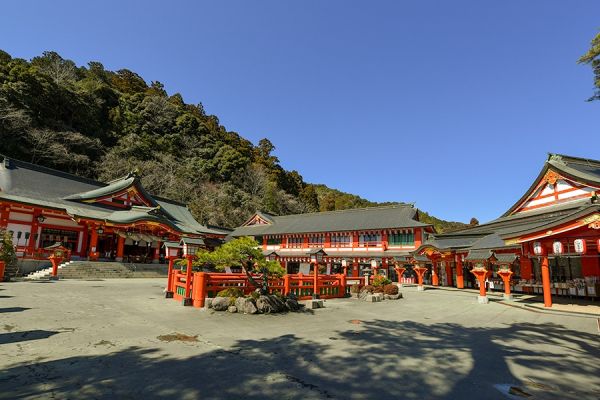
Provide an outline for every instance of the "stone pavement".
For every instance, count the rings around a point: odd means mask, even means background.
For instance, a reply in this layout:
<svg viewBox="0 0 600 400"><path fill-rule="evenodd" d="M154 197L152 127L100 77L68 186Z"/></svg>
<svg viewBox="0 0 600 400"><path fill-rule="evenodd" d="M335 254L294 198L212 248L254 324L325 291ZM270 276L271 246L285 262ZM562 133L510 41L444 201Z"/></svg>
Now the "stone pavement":
<svg viewBox="0 0 600 400"><path fill-rule="evenodd" d="M535 399L600 399L600 335L596 316L549 312L492 301L486 305L477 304L476 295L466 291L401 289L405 299L372 303L349 299L325 301L326 308L301 313L281 315L248 315L217 313L182 306L162 295L165 280L157 279L93 281L21 282L0 283L0 399L394 399L522 399L525 392Z"/></svg>

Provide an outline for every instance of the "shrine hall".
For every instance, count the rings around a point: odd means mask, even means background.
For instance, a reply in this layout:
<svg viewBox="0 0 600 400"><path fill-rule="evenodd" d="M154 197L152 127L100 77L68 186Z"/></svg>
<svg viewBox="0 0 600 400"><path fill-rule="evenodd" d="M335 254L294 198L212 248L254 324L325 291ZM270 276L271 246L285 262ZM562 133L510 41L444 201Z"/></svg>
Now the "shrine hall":
<svg viewBox="0 0 600 400"><path fill-rule="evenodd" d="M59 242L70 251L73 259L108 260L145 263L157 263L163 259L164 253L161 244L166 241L180 241L183 237L201 239L209 250L220 243L229 231L219 228L206 226L197 222L184 204L152 195L145 190L138 176L134 173L107 183L100 182L10 158L4 156L0 166L0 227L10 232L17 255L22 260L47 260L48 254L44 249Z"/></svg>

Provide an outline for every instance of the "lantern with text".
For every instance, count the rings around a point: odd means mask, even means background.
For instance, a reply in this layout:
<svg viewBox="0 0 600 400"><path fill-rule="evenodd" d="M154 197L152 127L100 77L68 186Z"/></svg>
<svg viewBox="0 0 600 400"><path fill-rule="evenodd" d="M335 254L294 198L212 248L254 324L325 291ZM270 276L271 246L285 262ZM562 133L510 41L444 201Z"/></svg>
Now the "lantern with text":
<svg viewBox="0 0 600 400"><path fill-rule="evenodd" d="M199 249L204 246L204 241L200 238L181 238L180 244L183 249L183 253L184 257L194 257Z"/></svg>
<svg viewBox="0 0 600 400"><path fill-rule="evenodd" d="M564 248L562 242L558 241L554 241L553 244L552 249L553 247L553 253L556 254L563 254L564 252Z"/></svg>
<svg viewBox="0 0 600 400"><path fill-rule="evenodd" d="M374 270L375 269L378 267L378 261L376 259L372 259L371 262L371 266Z"/></svg>
<svg viewBox="0 0 600 400"><path fill-rule="evenodd" d="M585 239L575 239L574 242L574 249L576 253L581 254L585 254L586 252L586 243Z"/></svg>
<svg viewBox="0 0 600 400"><path fill-rule="evenodd" d="M534 242L533 245L533 250L534 254L539 256L543 254L543 248L541 242Z"/></svg>

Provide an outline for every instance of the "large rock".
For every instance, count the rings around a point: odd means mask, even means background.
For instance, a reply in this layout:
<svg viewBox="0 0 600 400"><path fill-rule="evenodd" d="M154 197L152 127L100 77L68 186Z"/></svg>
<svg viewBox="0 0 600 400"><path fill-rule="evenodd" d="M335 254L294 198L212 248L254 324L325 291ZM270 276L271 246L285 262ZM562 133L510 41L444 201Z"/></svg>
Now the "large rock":
<svg viewBox="0 0 600 400"><path fill-rule="evenodd" d="M283 301L278 297L274 295L261 295L256 301L256 306L259 312L266 314L272 313L276 313L281 312L286 310L286 307Z"/></svg>
<svg viewBox="0 0 600 400"><path fill-rule="evenodd" d="M238 311L238 312L248 314L255 314L259 311L258 310L252 298L240 297L236 299L236 301L235 305Z"/></svg>
<svg viewBox="0 0 600 400"><path fill-rule="evenodd" d="M298 303L298 301L294 298L288 298L287 300L286 298L285 304L286 308L290 311L299 311L304 305Z"/></svg>
<svg viewBox="0 0 600 400"><path fill-rule="evenodd" d="M217 297L213 299L212 304L212 308L216 311L223 311L227 310L230 304L230 301L228 297Z"/></svg>
<svg viewBox="0 0 600 400"><path fill-rule="evenodd" d="M227 310L230 313L236 313L237 311L237 307L232 305L233 306L229 306Z"/></svg>

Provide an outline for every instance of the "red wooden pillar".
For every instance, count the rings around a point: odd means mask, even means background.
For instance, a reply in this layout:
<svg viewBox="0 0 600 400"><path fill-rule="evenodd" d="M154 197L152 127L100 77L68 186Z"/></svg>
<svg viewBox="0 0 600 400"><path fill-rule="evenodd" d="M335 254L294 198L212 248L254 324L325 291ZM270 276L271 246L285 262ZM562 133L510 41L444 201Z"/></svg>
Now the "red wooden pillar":
<svg viewBox="0 0 600 400"><path fill-rule="evenodd" d="M464 282L463 267L462 260L461 256L457 255L456 270L456 277L457 283L456 281L457 288L462 289L464 288Z"/></svg>
<svg viewBox="0 0 600 400"><path fill-rule="evenodd" d="M513 273L510 269L502 269L497 272L497 274L502 278L504 285L505 289L503 298L507 300L512 300L512 297L510 284L510 280Z"/></svg>
<svg viewBox="0 0 600 400"><path fill-rule="evenodd" d="M284 275L284 295L288 295L290 292L290 278L289 274L286 273L286 275Z"/></svg>
<svg viewBox="0 0 600 400"><path fill-rule="evenodd" d="M187 265L186 268L186 276L185 293L183 301L183 306L187 306L192 304L191 294L192 280L192 266L193 256L186 256Z"/></svg>
<svg viewBox="0 0 600 400"><path fill-rule="evenodd" d="M4 281L5 263L4 261L0 261L0 282L2 282Z"/></svg>
<svg viewBox="0 0 600 400"><path fill-rule="evenodd" d="M339 297L345 297L346 295L347 288L346 277L345 273L339 276L341 289L340 288L341 292L339 295ZM344 270L345 272L345 269Z"/></svg>
<svg viewBox="0 0 600 400"><path fill-rule="evenodd" d="M268 244L267 237L265 236L263 236L263 241L262 246L263 250L266 250L267 248L267 242Z"/></svg>
<svg viewBox="0 0 600 400"><path fill-rule="evenodd" d="M120 236L118 236L117 242L116 257L116 261L123 261L124 253L125 238Z"/></svg>
<svg viewBox="0 0 600 400"><path fill-rule="evenodd" d="M552 307L552 302L550 282L549 262L548 258L545 254L541 259L541 265L542 281L543 287L544 307Z"/></svg>
<svg viewBox="0 0 600 400"><path fill-rule="evenodd" d="M173 267L176 257L170 256L168 258L168 278L167 285L165 293L165 297L168 298L172 298L173 296Z"/></svg>
<svg viewBox="0 0 600 400"><path fill-rule="evenodd" d="M313 280L313 297L316 298L318 298L319 293L318 282L318 271L319 267L318 263L314 263ZM316 297L314 297L314 296L318 296Z"/></svg>
<svg viewBox="0 0 600 400"><path fill-rule="evenodd" d="M522 279L530 280L533 279L533 273L532 262L530 258L525 256L521 257L520 258L520 274Z"/></svg>
<svg viewBox="0 0 600 400"><path fill-rule="evenodd" d="M356 258L353 260L352 267L352 277L359 277L359 266L358 261Z"/></svg>
<svg viewBox="0 0 600 400"><path fill-rule="evenodd" d="M437 263L433 262L432 265L432 285L435 286L439 286L439 278L437 272Z"/></svg>
<svg viewBox="0 0 600 400"><path fill-rule="evenodd" d="M331 236L328 234L325 235L324 246L326 248L330 248L331 246Z"/></svg>
<svg viewBox="0 0 600 400"><path fill-rule="evenodd" d="M352 247L354 248L358 247L359 240L359 236L358 233L353 233L352 236Z"/></svg>
<svg viewBox="0 0 600 400"><path fill-rule="evenodd" d="M89 256L90 260L96 260L98 257L98 253L97 249L98 243L98 234L96 228L92 226L91 228L90 243L90 247Z"/></svg>
<svg viewBox="0 0 600 400"><path fill-rule="evenodd" d="M35 249L37 234L39 224L37 219L40 214L34 214L32 223L31 228L29 240L27 246L27 253L34 255L33 254Z"/></svg>
<svg viewBox="0 0 600 400"><path fill-rule="evenodd" d="M388 246L388 233L385 229L382 233L382 248L384 251L387 250ZM386 262L387 264L387 261ZM386 266L387 268L387 265Z"/></svg>
<svg viewBox="0 0 600 400"><path fill-rule="evenodd" d="M207 296L207 285L209 277L205 272L194 273L193 297L193 301L192 305L195 307L199 307L201 308L205 306L205 300Z"/></svg>
<svg viewBox="0 0 600 400"><path fill-rule="evenodd" d="M8 224L8 222L10 211L10 206L3 206L0 210L0 228L6 228Z"/></svg>
<svg viewBox="0 0 600 400"><path fill-rule="evenodd" d="M414 231L414 244L415 248L417 248L421 246L422 242L422 228L415 228Z"/></svg>
<svg viewBox="0 0 600 400"><path fill-rule="evenodd" d="M448 286L452 286L452 268L449 261L447 261L445 262L446 280L446 285Z"/></svg>
<svg viewBox="0 0 600 400"><path fill-rule="evenodd" d="M488 302L487 294L486 290L485 281L488 271L484 268L474 268L470 271L475 275L479 282L480 290L478 300L479 303L483 304L487 304Z"/></svg>
<svg viewBox="0 0 600 400"><path fill-rule="evenodd" d="M393 269L395 269L397 276L397 282L401 284L402 283L401 280L403 275L406 270L406 268L397 266Z"/></svg>
<svg viewBox="0 0 600 400"><path fill-rule="evenodd" d="M424 275L427 270L427 268L422 266L414 266L413 269L417 275L417 279L418 285L417 290L419 291L423 291L424 289L423 283Z"/></svg>

